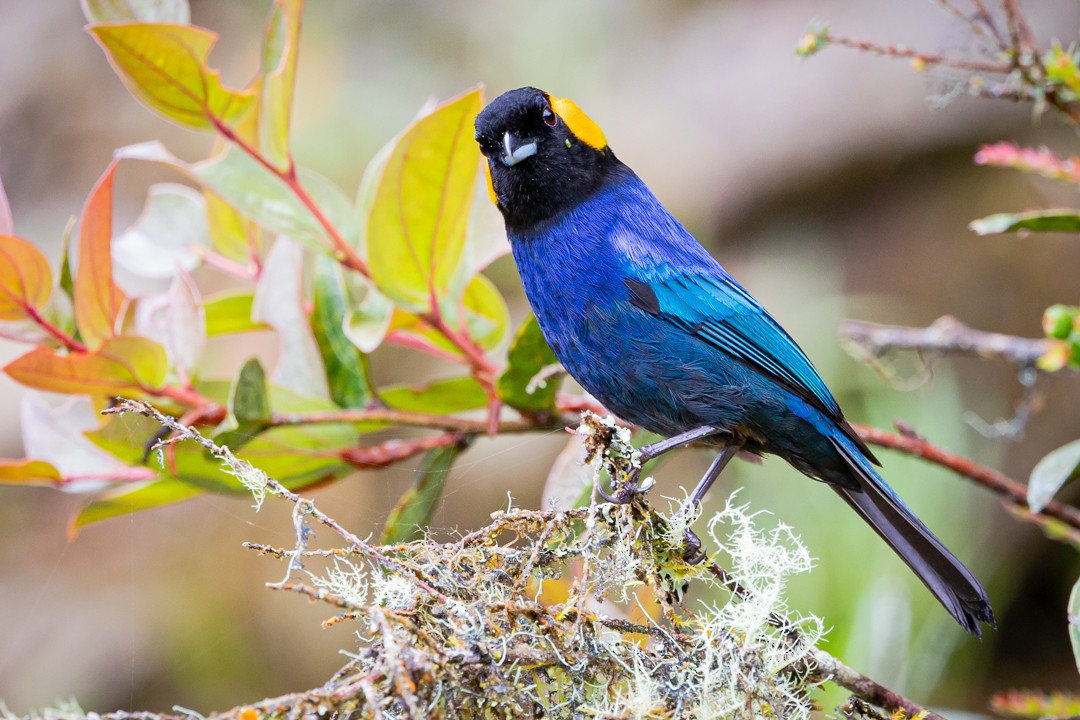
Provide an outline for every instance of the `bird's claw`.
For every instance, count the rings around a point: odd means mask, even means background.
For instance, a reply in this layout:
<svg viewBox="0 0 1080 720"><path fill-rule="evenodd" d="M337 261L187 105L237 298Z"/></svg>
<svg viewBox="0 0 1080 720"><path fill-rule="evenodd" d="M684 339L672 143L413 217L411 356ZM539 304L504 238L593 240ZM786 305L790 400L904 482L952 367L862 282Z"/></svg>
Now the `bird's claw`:
<svg viewBox="0 0 1080 720"><path fill-rule="evenodd" d="M608 502L616 504L628 504L638 495L647 493L655 484L654 478L648 477L640 484L636 482L638 476L634 475L623 482L612 493L608 493L599 483L596 488L598 493Z"/></svg>
<svg viewBox="0 0 1080 720"><path fill-rule="evenodd" d="M702 544L700 540L695 533L688 529L684 533L686 544L683 555L684 561L691 565L696 565L702 562L706 558L706 554L703 549Z"/></svg>

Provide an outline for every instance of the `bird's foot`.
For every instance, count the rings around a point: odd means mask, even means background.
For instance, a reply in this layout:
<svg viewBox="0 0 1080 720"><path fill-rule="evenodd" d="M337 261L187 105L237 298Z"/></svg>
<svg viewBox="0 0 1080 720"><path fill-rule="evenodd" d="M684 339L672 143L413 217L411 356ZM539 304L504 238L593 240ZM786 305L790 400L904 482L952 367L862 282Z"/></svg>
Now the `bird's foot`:
<svg viewBox="0 0 1080 720"><path fill-rule="evenodd" d="M613 493L608 493L599 483L596 488L597 492L607 501L616 504L629 504L636 496L647 493L655 484L654 478L649 477L639 484L637 480L637 473L615 486L613 485Z"/></svg>
<svg viewBox="0 0 1080 720"><path fill-rule="evenodd" d="M696 565L702 562L707 556L703 549L701 541L693 531L687 529L684 534L686 544L683 554L683 558L685 562L691 565Z"/></svg>

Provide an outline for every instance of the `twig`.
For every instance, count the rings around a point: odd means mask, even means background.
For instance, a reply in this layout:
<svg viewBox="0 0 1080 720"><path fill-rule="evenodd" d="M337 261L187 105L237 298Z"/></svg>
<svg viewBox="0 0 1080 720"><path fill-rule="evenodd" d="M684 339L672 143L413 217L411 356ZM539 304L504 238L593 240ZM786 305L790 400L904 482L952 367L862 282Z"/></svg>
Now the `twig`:
<svg viewBox="0 0 1080 720"><path fill-rule="evenodd" d="M379 562L386 568L410 577L417 586L442 601L447 600L444 595L402 564L380 552L373 546L346 529L335 520L316 508L314 502L298 495L285 487L275 480L256 470L246 461L235 457L229 448L215 444L195 430L162 413L148 403L141 401L118 398L115 406L102 411L103 414L119 414L130 412L151 418L176 432L176 436L170 442L180 439L191 440L202 446L224 462L231 470L239 475L258 472L264 481L266 490L293 503L301 516L310 516L342 537L350 546L361 554ZM305 541L302 532L298 531L298 543L303 545Z"/></svg>
<svg viewBox="0 0 1080 720"><path fill-rule="evenodd" d="M941 466L969 479L999 495L1007 505L1025 510L1022 516L1050 532L1051 536L1060 529L1053 527L1053 521L1064 524L1071 531L1068 535L1070 542L1080 545L1080 510L1053 500L1038 513L1031 512L1027 504L1025 485L1001 473L943 449L920 437L904 434L897 434L869 426L853 424L860 437L871 444L896 450Z"/></svg>
<svg viewBox="0 0 1080 720"><path fill-rule="evenodd" d="M827 652L815 648L811 650L811 656L815 666L811 672L814 679L831 681L850 691L858 698L874 706L885 708L893 712L903 710L909 718L919 717L925 720L945 720L942 716L929 711L892 690L851 668Z"/></svg>
<svg viewBox="0 0 1080 720"><path fill-rule="evenodd" d="M826 651L815 648L810 651L814 666L809 668L809 675L817 681L831 681L851 692L859 699L877 707L884 708L892 713L903 709L909 718L919 715L926 720L940 720L944 719L850 667ZM712 562L706 569L735 594L744 599L751 598L750 592L745 588L723 568ZM789 634L793 642L798 640L798 632L790 620L772 611L767 620L772 626Z"/></svg>
<svg viewBox="0 0 1080 720"><path fill-rule="evenodd" d="M879 357L893 350L914 350L974 356L986 359L1004 360L1022 367L1035 367L1038 361L1050 348L1050 341L1039 338L1027 338L976 330L971 328L952 316L943 316L926 328L886 325L847 319L840 324L839 333L841 339L849 342L874 357Z"/></svg>

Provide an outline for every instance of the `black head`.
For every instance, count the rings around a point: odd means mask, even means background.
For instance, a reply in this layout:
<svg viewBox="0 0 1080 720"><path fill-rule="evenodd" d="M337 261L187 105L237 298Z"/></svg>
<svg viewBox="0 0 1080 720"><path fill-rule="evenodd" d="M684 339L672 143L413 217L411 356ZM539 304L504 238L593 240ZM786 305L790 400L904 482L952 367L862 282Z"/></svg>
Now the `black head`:
<svg viewBox="0 0 1080 720"><path fill-rule="evenodd" d="M539 227L579 204L603 187L618 172L621 165L612 153L600 128L571 101L553 97L536 88L526 87L504 93L483 109L476 119L476 139L487 160L489 187L510 231L526 232Z"/></svg>

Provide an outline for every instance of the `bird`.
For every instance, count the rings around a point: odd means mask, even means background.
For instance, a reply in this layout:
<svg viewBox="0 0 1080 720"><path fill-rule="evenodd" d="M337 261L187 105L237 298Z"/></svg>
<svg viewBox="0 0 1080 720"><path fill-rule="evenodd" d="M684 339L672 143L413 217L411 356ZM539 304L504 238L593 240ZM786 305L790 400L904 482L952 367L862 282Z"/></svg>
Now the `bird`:
<svg viewBox="0 0 1080 720"><path fill-rule="evenodd" d="M697 440L720 449L688 501L698 503L733 456L740 452L781 457L805 475L827 484L888 544L964 629L981 638L981 623L996 623L989 599L980 583L898 496L877 471L878 460L848 422L826 384L805 353L763 306L677 221L633 170L616 157L599 125L574 102L528 86L503 93L478 112L474 136L485 159L488 192L501 213L524 290L543 335L568 374L620 419L667 438L642 450L643 460Z"/></svg>

